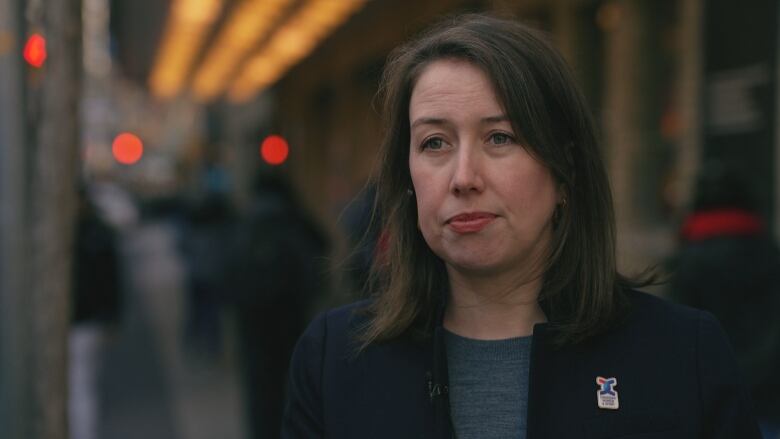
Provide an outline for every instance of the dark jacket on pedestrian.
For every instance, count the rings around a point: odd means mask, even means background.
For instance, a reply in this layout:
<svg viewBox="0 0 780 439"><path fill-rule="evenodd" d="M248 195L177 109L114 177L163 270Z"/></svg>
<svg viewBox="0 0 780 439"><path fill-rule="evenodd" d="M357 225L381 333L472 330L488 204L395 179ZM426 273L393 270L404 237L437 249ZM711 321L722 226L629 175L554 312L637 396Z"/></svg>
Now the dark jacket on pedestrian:
<svg viewBox="0 0 780 439"><path fill-rule="evenodd" d="M766 231L763 221L756 213L741 208L720 208L695 211L687 220L682 228L681 245L674 262L674 275L671 282L671 296L683 304L710 312L720 321L735 351L737 362L745 379L746 386L753 399L756 415L762 421L780 422L780 319L776 318L780 310L780 250Z"/></svg>
<svg viewBox="0 0 780 439"><path fill-rule="evenodd" d="M73 324L94 323L106 325L114 325L118 323L121 315L121 286L117 234L110 224L101 217L93 203L82 192L74 239L73 280L73 292L71 306L72 320Z"/></svg>
<svg viewBox="0 0 780 439"><path fill-rule="evenodd" d="M527 438L631 438L653 439L728 438L759 439L760 435L730 347L718 322L708 313L673 304L643 293L628 292L631 307L623 323L610 331L581 344L558 347L553 341L554 331L550 324L535 325L532 339L527 418ZM298 343L292 361L287 403L282 438L454 438L449 413L447 366L440 317L431 337L418 340L405 337L359 350L355 335L365 320L360 311L365 302L343 307L318 316L310 325ZM616 378L620 405L616 411L598 408L596 380L598 376Z"/></svg>

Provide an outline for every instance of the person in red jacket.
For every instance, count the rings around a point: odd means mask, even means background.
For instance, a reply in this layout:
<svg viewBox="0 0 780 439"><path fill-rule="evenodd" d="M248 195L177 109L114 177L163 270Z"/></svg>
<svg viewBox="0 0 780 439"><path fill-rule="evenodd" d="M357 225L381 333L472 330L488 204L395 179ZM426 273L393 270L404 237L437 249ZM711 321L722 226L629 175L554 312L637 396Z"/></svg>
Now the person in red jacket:
<svg viewBox="0 0 780 439"><path fill-rule="evenodd" d="M733 346L765 438L776 439L780 434L780 354L780 320L776 317L780 308L780 250L769 232L745 177L736 167L720 160L709 160L702 168L698 176L692 212L686 218L681 229L680 247L674 258L674 272L670 285L671 296L681 303L710 312L721 322Z"/></svg>
<svg viewBox="0 0 780 439"><path fill-rule="evenodd" d="M387 63L381 86L386 126L375 183L386 246L381 262L375 263L371 299L319 315L299 340L291 364L288 399L282 435L286 438L618 438L760 438L730 347L717 321L709 314L676 305L631 289L643 283L622 277L616 270L614 217L611 194L590 112L564 61L543 34L516 22L483 15L467 15L445 21L393 53Z"/></svg>

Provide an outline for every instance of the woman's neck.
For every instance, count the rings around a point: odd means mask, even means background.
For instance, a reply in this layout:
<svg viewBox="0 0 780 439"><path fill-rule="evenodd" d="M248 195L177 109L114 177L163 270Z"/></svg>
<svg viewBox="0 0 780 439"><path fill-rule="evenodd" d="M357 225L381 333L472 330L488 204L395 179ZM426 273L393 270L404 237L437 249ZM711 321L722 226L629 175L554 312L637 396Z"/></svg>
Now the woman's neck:
<svg viewBox="0 0 780 439"><path fill-rule="evenodd" d="M487 340L495 340L532 335L534 324L546 322L546 316L537 302L542 283L542 278L536 278L526 282L510 278L498 283L496 277L479 278L463 276L458 273L450 272L450 293L444 317L444 326L449 331L468 338Z"/></svg>

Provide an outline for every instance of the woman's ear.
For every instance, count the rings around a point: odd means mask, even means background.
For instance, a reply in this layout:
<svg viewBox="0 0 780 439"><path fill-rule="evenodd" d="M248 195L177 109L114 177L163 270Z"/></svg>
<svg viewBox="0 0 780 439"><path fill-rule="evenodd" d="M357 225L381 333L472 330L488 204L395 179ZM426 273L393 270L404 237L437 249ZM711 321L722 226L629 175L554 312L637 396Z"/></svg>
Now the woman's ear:
<svg viewBox="0 0 780 439"><path fill-rule="evenodd" d="M557 204L562 207L566 207L565 206L567 202L567 194L566 187L564 183L559 183L557 189Z"/></svg>

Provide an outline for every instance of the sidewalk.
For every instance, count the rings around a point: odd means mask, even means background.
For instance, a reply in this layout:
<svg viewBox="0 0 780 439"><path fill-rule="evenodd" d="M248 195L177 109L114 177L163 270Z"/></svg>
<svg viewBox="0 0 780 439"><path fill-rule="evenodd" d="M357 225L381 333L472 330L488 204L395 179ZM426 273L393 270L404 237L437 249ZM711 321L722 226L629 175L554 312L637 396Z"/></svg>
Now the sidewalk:
<svg viewBox="0 0 780 439"><path fill-rule="evenodd" d="M127 286L122 327L108 354L102 388L101 438L121 439L142 437L148 439L245 439L238 367L234 343L226 342L224 356L216 361L194 362L184 355L182 332L186 295L183 285L185 271L176 249L175 230L170 224L158 222L139 225L123 237L122 256L125 263L124 273ZM235 339L228 334L227 341Z"/></svg>

